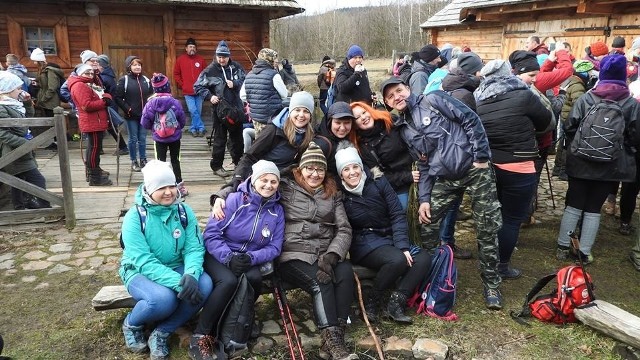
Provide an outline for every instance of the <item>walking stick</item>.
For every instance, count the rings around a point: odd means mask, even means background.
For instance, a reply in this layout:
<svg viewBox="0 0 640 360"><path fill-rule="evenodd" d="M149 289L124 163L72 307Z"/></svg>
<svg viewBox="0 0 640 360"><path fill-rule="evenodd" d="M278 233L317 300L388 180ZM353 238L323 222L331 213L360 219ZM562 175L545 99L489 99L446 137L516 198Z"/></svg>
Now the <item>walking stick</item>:
<svg viewBox="0 0 640 360"><path fill-rule="evenodd" d="M545 167L549 185L552 203L553 208L555 211L556 207L555 200L553 190L552 182L550 172L547 163L546 159L545 161L544 166Z"/></svg>
<svg viewBox="0 0 640 360"><path fill-rule="evenodd" d="M384 360L384 355L379 341L377 336L374 331L370 323L367 315L365 310L362 293L361 284L358 275L354 270L354 276L357 287L358 299L361 311L362 311L363 317L369 331L373 339L380 360Z"/></svg>
<svg viewBox="0 0 640 360"><path fill-rule="evenodd" d="M283 323L284 328L288 343L291 359L292 360L296 360L297 356L291 336L292 335L295 337L296 345L298 351L300 355L300 360L305 360L304 353L293 319L289 306L286 300L286 295L283 288L282 289L281 281L274 276L273 280L274 290L274 294ZM291 326L291 333L289 330L289 326Z"/></svg>

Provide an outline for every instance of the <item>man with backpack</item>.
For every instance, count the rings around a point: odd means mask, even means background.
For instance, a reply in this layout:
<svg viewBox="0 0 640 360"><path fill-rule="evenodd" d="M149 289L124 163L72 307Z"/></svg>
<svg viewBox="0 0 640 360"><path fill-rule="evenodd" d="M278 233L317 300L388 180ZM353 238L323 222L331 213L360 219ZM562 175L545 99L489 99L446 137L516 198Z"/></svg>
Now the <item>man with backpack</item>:
<svg viewBox="0 0 640 360"><path fill-rule="evenodd" d="M480 119L472 110L443 91L434 91L426 95L418 95L411 93L410 88L399 78L393 77L381 83L381 91L386 107L396 109L400 114L395 123L415 160L417 160L420 177L418 188L420 206L418 212L420 222L424 224L422 230L423 243L431 247L439 242L438 222L466 190L472 199L473 215L477 231L478 252L486 306L493 310L500 310L503 305L502 296L498 288L501 280L498 270L498 251L497 232L502 225L502 221L495 183L495 176L490 163L491 154L488 140Z"/></svg>
<svg viewBox="0 0 640 360"><path fill-rule="evenodd" d="M212 104L213 135L212 142L212 155L210 166L216 176L227 177L233 175L222 167L228 138L230 151L233 164L237 165L243 154L244 146L242 132L245 119L243 103L239 95L240 91L245 79L245 70L238 62L231 60L231 53L226 41L221 40L216 49L215 60L202 71L194 85L194 90L196 94ZM221 111L229 108L238 110L232 114L228 111Z"/></svg>

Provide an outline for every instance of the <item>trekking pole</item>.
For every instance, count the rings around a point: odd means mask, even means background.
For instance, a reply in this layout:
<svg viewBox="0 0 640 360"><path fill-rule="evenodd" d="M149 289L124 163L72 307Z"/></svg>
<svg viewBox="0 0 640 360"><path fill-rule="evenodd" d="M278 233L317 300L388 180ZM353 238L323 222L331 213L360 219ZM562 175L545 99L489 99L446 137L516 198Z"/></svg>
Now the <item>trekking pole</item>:
<svg viewBox="0 0 640 360"><path fill-rule="evenodd" d="M579 239L575 232L570 230L567 234L570 238L571 244L576 250L579 263L584 275L584 278L588 293L592 300L596 299L593 292L593 284L588 279L587 275L579 248Z"/></svg>
<svg viewBox="0 0 640 360"><path fill-rule="evenodd" d="M369 331L372 337L378 353L380 360L384 360L384 355L380 344L378 338L375 333L369 321L368 317L366 313L364 304L363 299L361 285L357 272L353 271L354 277L357 287L358 299L361 311L362 311L363 317Z"/></svg>
<svg viewBox="0 0 640 360"><path fill-rule="evenodd" d="M553 209L555 210L556 208L555 200L553 190L551 177L549 169L547 163L546 159L545 162L544 167L545 167L548 180L551 197Z"/></svg>
<svg viewBox="0 0 640 360"><path fill-rule="evenodd" d="M300 359L305 360L303 349L299 339L289 306L286 301L286 296L279 280L274 277L273 283L274 285L274 294L283 323L283 325L287 339L291 357L292 360L297 360L296 353L293 342L291 339L292 332L295 337L297 349L300 354ZM290 334L289 328L289 324L292 329Z"/></svg>

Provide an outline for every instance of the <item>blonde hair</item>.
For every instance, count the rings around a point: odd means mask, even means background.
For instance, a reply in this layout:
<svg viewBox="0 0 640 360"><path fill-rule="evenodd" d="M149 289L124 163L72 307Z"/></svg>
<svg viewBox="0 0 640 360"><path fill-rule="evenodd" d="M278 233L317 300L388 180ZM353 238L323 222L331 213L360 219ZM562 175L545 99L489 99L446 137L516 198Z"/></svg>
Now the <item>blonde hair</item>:
<svg viewBox="0 0 640 360"><path fill-rule="evenodd" d="M312 114L310 121L307 123L305 132L304 137L301 144L298 146L295 142L296 128L293 122L290 118L287 118L283 127L283 131L290 145L296 148L301 149L306 149L311 141L314 135L312 124L313 116Z"/></svg>

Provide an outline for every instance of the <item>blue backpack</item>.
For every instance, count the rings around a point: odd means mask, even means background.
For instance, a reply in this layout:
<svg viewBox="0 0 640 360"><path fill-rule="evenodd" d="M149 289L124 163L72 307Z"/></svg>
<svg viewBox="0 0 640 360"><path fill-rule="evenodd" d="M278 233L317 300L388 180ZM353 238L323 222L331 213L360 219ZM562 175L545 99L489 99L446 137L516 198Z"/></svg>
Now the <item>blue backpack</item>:
<svg viewBox="0 0 640 360"><path fill-rule="evenodd" d="M417 308L416 313L444 320L450 321L454 321L458 319L457 315L451 311L455 303L457 276L457 269L454 259L453 252L450 246L445 244L436 248L432 260L432 264L427 276L415 293L408 301L408 306Z"/></svg>

